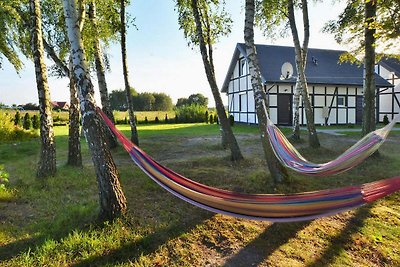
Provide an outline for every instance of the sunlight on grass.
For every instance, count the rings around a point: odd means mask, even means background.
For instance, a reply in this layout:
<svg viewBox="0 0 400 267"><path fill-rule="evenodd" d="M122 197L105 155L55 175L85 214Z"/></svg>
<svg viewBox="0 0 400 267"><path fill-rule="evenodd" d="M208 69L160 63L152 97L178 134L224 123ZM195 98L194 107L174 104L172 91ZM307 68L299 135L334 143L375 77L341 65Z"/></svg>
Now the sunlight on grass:
<svg viewBox="0 0 400 267"><path fill-rule="evenodd" d="M0 160L9 174L9 187L12 193L0 198L0 266L311 266L400 266L400 194L397 193L359 209L312 221L293 223L272 223L240 219L211 213L193 206L175 197L161 188L139 169L134 164L121 146L112 151L114 159L117 164L129 209L126 217L104 223L96 221L99 208L97 181L87 146L83 145L84 168L76 168L65 166L68 144L68 126L56 126L58 168L56 176L43 180L36 180L35 175L40 146L38 139L0 145ZM219 125L196 124L161 124L139 125L139 137L143 141L141 147L164 165L200 183L224 189L248 193L282 193L311 191L364 183L400 174L399 134L391 135L392 141L385 143L380 150L381 157L368 160L353 170L336 176L322 177L305 177L291 172L291 183L275 186L267 169L259 137L258 126L235 125L233 129L245 157L244 161L232 163L229 159L229 151L221 149ZM324 162L334 158L354 143L355 136L334 136L323 134L321 138L322 148L315 150L308 148L306 140L295 144L302 154L311 161ZM117 125L127 136L131 133L128 125ZM283 128L284 132L289 133L291 129Z"/></svg>

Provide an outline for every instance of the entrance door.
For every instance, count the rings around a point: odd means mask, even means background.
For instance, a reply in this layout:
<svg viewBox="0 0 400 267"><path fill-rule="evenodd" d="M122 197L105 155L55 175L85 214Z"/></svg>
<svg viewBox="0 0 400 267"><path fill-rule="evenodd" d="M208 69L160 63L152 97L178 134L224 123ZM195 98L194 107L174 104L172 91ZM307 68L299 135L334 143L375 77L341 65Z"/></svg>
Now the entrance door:
<svg viewBox="0 0 400 267"><path fill-rule="evenodd" d="M363 110L363 96L357 96L356 99L356 124L362 124Z"/></svg>
<svg viewBox="0 0 400 267"><path fill-rule="evenodd" d="M278 124L281 125L292 125L292 95L290 94L278 94Z"/></svg>

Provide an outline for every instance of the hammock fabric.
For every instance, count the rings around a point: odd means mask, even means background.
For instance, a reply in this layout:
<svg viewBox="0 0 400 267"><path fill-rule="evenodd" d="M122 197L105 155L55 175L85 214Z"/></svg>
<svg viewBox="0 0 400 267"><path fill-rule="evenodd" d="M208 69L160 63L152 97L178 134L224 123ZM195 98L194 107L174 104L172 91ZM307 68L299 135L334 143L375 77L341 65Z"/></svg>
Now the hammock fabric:
<svg viewBox="0 0 400 267"><path fill-rule="evenodd" d="M269 141L276 156L283 165L299 173L312 176L323 176L337 174L350 169L358 165L365 159L374 153L384 142L387 136L399 117L398 114L389 124L382 128L369 133L342 154L335 159L326 163L319 164L310 162L304 158L279 129L278 127L274 125L268 117L268 124L267 128L269 137Z"/></svg>
<svg viewBox="0 0 400 267"><path fill-rule="evenodd" d="M389 179L378 181L357 186L350 186L338 189L333 189L287 195L275 194L243 194L211 187L191 180L173 171L154 160L138 147L134 144L117 129L102 111L98 108L98 112L120 141L133 160L149 177L166 190L185 201L201 208L214 212L242 218L261 220L267 220L277 222L286 222L308 220L330 215L354 208L383 197L392 193L400 189L400 176Z"/></svg>

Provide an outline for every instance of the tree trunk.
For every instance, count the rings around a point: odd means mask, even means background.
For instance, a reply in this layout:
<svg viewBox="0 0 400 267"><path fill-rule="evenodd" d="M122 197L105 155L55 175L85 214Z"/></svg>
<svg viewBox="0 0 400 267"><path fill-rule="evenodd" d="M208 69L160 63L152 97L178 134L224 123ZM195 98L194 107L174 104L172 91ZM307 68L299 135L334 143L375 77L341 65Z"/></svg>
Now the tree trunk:
<svg viewBox="0 0 400 267"><path fill-rule="evenodd" d="M65 66L66 65L59 57L51 46L43 38L44 47L47 53L52 59L55 63L62 71L63 75L70 78L70 96L69 119L69 127L68 150L68 155L67 164L73 166L82 166L82 160L80 143L79 122L79 102L76 89L76 84L72 76L72 72L69 71L70 68L72 69L72 61L70 58L70 67Z"/></svg>
<svg viewBox="0 0 400 267"><path fill-rule="evenodd" d="M280 183L284 181L288 181L289 176L286 170L276 157L270 144L267 128L268 123L267 112L267 106L265 93L263 89L256 49L254 42L254 15L255 11L254 0L246 0L245 15L244 37L251 80L252 88L253 86L255 104L257 112L259 128L261 133L261 140L265 156L271 175L273 178L275 183Z"/></svg>
<svg viewBox="0 0 400 267"><path fill-rule="evenodd" d="M212 48L209 55L207 52L206 44L204 39L200 16L198 8L197 0L192 0L191 4L196 25L197 35L199 38L199 44L203 62L207 78L214 98L217 112L219 118L220 124L222 131L222 137L226 139L226 143L228 143L231 153L231 160L234 161L242 160L243 158L239 146L231 128L229 121L227 117L226 113L215 77L213 68L213 64L210 60L212 57ZM210 46L212 44L207 44ZM211 55L211 58L208 56Z"/></svg>
<svg viewBox="0 0 400 267"><path fill-rule="evenodd" d="M108 91L105 74L105 66L103 60L103 55L100 42L98 38L95 38L94 49L95 64L97 76L102 108L103 111L111 121L115 124L115 120L111 108L108 95ZM92 0L90 4L89 11L89 17L96 32L94 33L98 37L97 27L96 8L95 1ZM115 136L109 128L104 124L105 131L108 143L111 149L117 147L117 141Z"/></svg>
<svg viewBox="0 0 400 267"><path fill-rule="evenodd" d="M100 212L99 217L102 219L107 219L111 220L120 215L126 213L126 200L119 181L119 175L111 154L109 149L106 143L104 133L101 127L100 119L95 110L94 91L93 85L91 82L86 60L84 56L84 50L77 19L76 9L76 5L75 1L63 0L65 18L67 27L69 41L71 46L71 52L73 63L73 71L78 87L78 91L80 102L80 106L82 117L82 123L85 136L89 146L97 178L99 192Z"/></svg>
<svg viewBox="0 0 400 267"><path fill-rule="evenodd" d="M46 66L44 60L44 48L42 36L41 13L39 0L30 0L30 10L32 18L31 20L32 24L32 37L33 57L34 61L37 87L39 100L40 120L40 125L41 147L39 163L38 164L37 177L41 178L55 175L56 171L56 150L54 137L53 124L50 102L50 94L48 86Z"/></svg>
<svg viewBox="0 0 400 267"><path fill-rule="evenodd" d="M291 138L295 140L300 140L301 135L300 132L300 121L299 116L300 96L302 92L301 84L298 76L297 78L296 85L293 100L293 108L294 112L293 119L293 129L292 133Z"/></svg>
<svg viewBox="0 0 400 267"><path fill-rule="evenodd" d="M304 39L303 46L301 48L295 20L293 0L288 0L288 5L289 21L295 48L296 60L296 67L301 86L302 91L302 98L305 111L306 118L309 137L309 145L314 148L320 147L320 143L317 134L314 121L313 109L312 108L309 97L308 86L306 79L305 72L306 62L308 50L309 36L309 30L308 9L307 0L302 0L303 23L304 25Z"/></svg>
<svg viewBox="0 0 400 267"><path fill-rule="evenodd" d="M122 59L123 71L125 86L126 95L128 107L129 119L131 131L131 141L137 145L139 145L139 141L137 129L136 125L136 121L134 113L134 109L131 94L131 87L129 83L128 65L127 61L126 42L126 33L125 10L125 0L120 0L121 10L121 47Z"/></svg>
<svg viewBox="0 0 400 267"><path fill-rule="evenodd" d="M77 88L76 79L74 78L74 74L71 70L69 73L70 83L70 96L69 119L69 124L68 155L68 159L67 164L73 166L78 166L78 167L82 166L82 161L80 139L80 134L79 111L79 101L77 93ZM70 59L70 69L73 70L72 56Z"/></svg>
<svg viewBox="0 0 400 267"><path fill-rule="evenodd" d="M376 0L365 1L365 23L366 25L364 35L365 33L365 48L364 71L364 96L363 113L362 134L365 135L372 131L376 130L375 107L375 95L376 89L374 72L375 60L375 27L373 24L376 18Z"/></svg>

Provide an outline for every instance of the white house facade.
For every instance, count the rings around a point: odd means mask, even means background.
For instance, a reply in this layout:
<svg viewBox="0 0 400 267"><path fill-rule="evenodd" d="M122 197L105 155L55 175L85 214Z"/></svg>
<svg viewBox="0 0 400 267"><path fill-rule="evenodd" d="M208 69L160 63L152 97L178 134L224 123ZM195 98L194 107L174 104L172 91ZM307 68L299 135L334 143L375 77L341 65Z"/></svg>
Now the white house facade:
<svg viewBox="0 0 400 267"><path fill-rule="evenodd" d="M359 66L347 63L339 63L339 57L344 51L316 49L309 49L307 61L306 73L310 97L313 108L315 123L323 125L338 124L360 124L362 120L363 88L363 69ZM293 98L295 87L296 70L294 71L293 78L288 80L281 80L281 67L286 61L295 66L294 47L263 45L257 45L257 53L260 65L261 76L269 102L270 116L274 123L280 125L292 125L293 119ZM249 74L244 44L237 44L222 89L228 95L228 106L229 114L233 116L236 122L251 124L258 123L254 102L254 97ZM383 78L376 74L377 92L392 92L393 85ZM377 116L381 121L385 113L378 108L382 105L379 94L377 94ZM305 125L306 121L303 107L300 105L300 123ZM392 115L399 111L392 111Z"/></svg>
<svg viewBox="0 0 400 267"><path fill-rule="evenodd" d="M384 89L379 91L379 120L382 121L385 115L390 119L400 112L400 60L392 58L382 58L376 66L375 70L379 75L385 79L395 87L393 87Z"/></svg>

